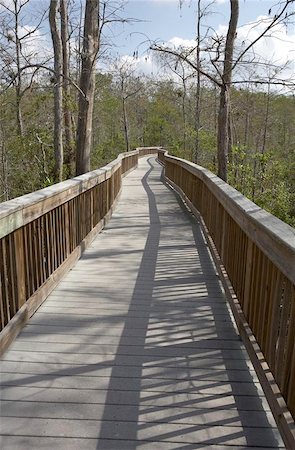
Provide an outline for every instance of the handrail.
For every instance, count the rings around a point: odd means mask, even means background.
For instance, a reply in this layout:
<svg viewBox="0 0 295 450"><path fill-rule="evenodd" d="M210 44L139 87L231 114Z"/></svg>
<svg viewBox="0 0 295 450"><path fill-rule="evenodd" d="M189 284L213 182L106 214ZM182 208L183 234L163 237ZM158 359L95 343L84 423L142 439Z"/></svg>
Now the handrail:
<svg viewBox="0 0 295 450"><path fill-rule="evenodd" d="M122 176L137 166L138 158L147 154L157 153L157 149L151 147L120 154L116 159L102 168L6 202L0 204L0 280L1 284L0 299L0 353L4 352L24 324L45 299L61 278L73 265L84 249L102 228L110 217L120 192Z"/></svg>
<svg viewBox="0 0 295 450"><path fill-rule="evenodd" d="M167 151L159 149L159 159L165 169L165 180L178 191L190 208L200 219L216 260L220 267L219 271L225 285L239 330L249 352L282 434L288 448L295 448L295 427L294 423L295 413L295 229L262 209L208 170L186 160L168 155Z"/></svg>
<svg viewBox="0 0 295 450"><path fill-rule="evenodd" d="M295 230L259 207L207 170L188 161L171 156L163 148L149 147L122 154L105 167L61 183L4 203L0 207L0 272L1 290L0 313L3 329L0 335L1 351L5 350L24 324L44 300L66 272L72 267L84 249L101 229L109 218L120 193L122 176L137 166L138 157L156 153L165 170L165 179L183 198L192 211L200 220L216 261L242 338L248 350L281 432L288 448L295 448L295 320Z"/></svg>

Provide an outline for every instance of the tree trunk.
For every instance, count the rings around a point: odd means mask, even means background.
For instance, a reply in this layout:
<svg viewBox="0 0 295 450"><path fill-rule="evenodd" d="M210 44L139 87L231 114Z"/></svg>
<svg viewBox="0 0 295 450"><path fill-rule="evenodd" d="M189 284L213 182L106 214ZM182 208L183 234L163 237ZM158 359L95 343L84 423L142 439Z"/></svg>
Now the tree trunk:
<svg viewBox="0 0 295 450"><path fill-rule="evenodd" d="M69 79L70 75L69 66L69 46L68 23L68 0L60 0L61 28L62 51L63 53L63 94L64 122L65 142L64 157L65 163L67 167L67 175L72 176L73 160L74 160L73 147L72 116L70 108L70 83Z"/></svg>
<svg viewBox="0 0 295 450"><path fill-rule="evenodd" d="M14 18L15 34L16 62L17 76L15 81L16 103L16 117L17 125L19 136L23 136L24 132L23 121L22 117L21 104L21 92L22 88L21 69L21 44L19 36L19 17L20 11L18 7L18 3L14 1Z"/></svg>
<svg viewBox="0 0 295 450"><path fill-rule="evenodd" d="M51 0L50 3L49 16L49 20L54 52L54 65L55 77L54 100L54 143L55 163L54 176L56 181L62 181L63 169L63 147L62 134L63 112L63 91L62 84L63 86L62 67L63 63L62 52L62 44L60 34L57 26L57 22L56 18L58 6L58 0Z"/></svg>
<svg viewBox="0 0 295 450"><path fill-rule="evenodd" d="M220 93L220 98L218 120L218 132L217 137L218 155L218 176L227 182L228 151L229 137L228 131L229 115L229 94L226 85L222 85Z"/></svg>
<svg viewBox="0 0 295 450"><path fill-rule="evenodd" d="M8 154L5 147L6 137L4 134L4 131L2 122L2 118L1 117L0 126L0 159L1 163L0 176L1 183L0 202L9 200L10 196L8 180Z"/></svg>
<svg viewBox="0 0 295 450"><path fill-rule="evenodd" d="M268 87L266 97L266 101L265 114L264 123L263 136L261 152L263 156L261 160L261 171L260 186L260 190L262 194L264 191L265 174L266 168L266 162L264 158L266 147L267 134L269 118L270 98L270 84L268 84Z"/></svg>
<svg viewBox="0 0 295 450"><path fill-rule="evenodd" d="M99 47L99 30L98 26L99 18L99 0L86 0L85 9L84 34L83 38L82 65L80 81L80 88L82 92L79 95L79 105L77 129L76 154L76 174L80 175L90 170L90 155L92 139L92 122L94 98L95 86L95 63Z"/></svg>
<svg viewBox="0 0 295 450"><path fill-rule="evenodd" d="M199 154L200 146L199 140L200 117L200 104L201 94L200 73L197 69L197 83L196 94L195 117L195 131L196 135L195 140L195 145L194 149L193 162L198 163ZM201 25L201 0L198 0L197 15L197 38L196 61L196 65L199 70L200 67L200 39L201 33L200 29Z"/></svg>
<svg viewBox="0 0 295 450"><path fill-rule="evenodd" d="M267 133L269 117L270 98L270 84L269 82L266 97L265 114L264 119L263 136L262 143L261 152L264 156L265 152L266 146Z"/></svg>
<svg viewBox="0 0 295 450"><path fill-rule="evenodd" d="M183 85L182 106L182 113L183 131L183 147L184 155L186 155L186 146L187 148L186 141L186 100L186 85L185 81L184 74L183 75L182 81Z"/></svg>
<svg viewBox="0 0 295 450"><path fill-rule="evenodd" d="M129 139L128 124L127 117L126 104L126 100L123 94L122 100L123 118L124 132L126 148L127 153L130 149Z"/></svg>
<svg viewBox="0 0 295 450"><path fill-rule="evenodd" d="M239 0L231 0L231 15L226 39L224 65L222 79L222 85L220 91L219 113L218 118L218 176L227 182L228 153L229 149L230 105L230 93L232 74L232 66L233 52L238 20L239 10Z"/></svg>

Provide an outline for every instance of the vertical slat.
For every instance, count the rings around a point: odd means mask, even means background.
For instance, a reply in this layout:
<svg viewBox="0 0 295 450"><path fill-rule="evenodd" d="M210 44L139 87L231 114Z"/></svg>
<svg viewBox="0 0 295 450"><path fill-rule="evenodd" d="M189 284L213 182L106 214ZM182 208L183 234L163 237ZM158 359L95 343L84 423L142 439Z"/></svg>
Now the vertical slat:
<svg viewBox="0 0 295 450"><path fill-rule="evenodd" d="M55 262L55 270L57 269L60 263L60 257L59 238L59 232L58 228L59 216L59 212L57 207L53 212L53 222L54 238L54 242Z"/></svg>
<svg viewBox="0 0 295 450"><path fill-rule="evenodd" d="M255 335L256 330L256 326L259 306L259 302L260 280L261 258L261 253L259 249L255 246L254 272L254 279L252 295L253 295L253 305L251 311L252 315L250 325Z"/></svg>
<svg viewBox="0 0 295 450"><path fill-rule="evenodd" d="M263 333L264 331L263 327L264 319L265 302L266 298L265 298L267 286L266 285L267 260L261 251L260 279L258 285L259 286L258 293L258 304L256 322L255 324L256 328L256 337L259 343L261 342Z"/></svg>
<svg viewBox="0 0 295 450"><path fill-rule="evenodd" d="M50 214L47 213L45 216L45 245L46 269L47 277L49 277L52 273L53 272L52 267L52 253L51 248L52 246L50 220Z"/></svg>
<svg viewBox="0 0 295 450"><path fill-rule="evenodd" d="M284 286L282 298L280 306L280 319L278 339L277 348L277 357L276 374L275 372L277 382L280 387L283 383L283 379L285 359L286 344L287 340L288 331L288 327L290 319L291 303L291 291L292 287L290 282L286 278L284 281Z"/></svg>
<svg viewBox="0 0 295 450"><path fill-rule="evenodd" d="M295 380L295 287L294 284L291 288L291 301L290 320L288 325L288 329L286 349L286 362L284 376L282 385L283 393L287 401L287 404L293 417L295 418L295 390L294 386Z"/></svg>
<svg viewBox="0 0 295 450"><path fill-rule="evenodd" d="M65 210L65 204L61 205L61 214L62 228L61 232L62 242L62 261L66 261L65 260L67 256L66 239L66 229Z"/></svg>
<svg viewBox="0 0 295 450"><path fill-rule="evenodd" d="M44 282L45 281L44 276L44 254L43 247L42 232L43 234L42 225L42 217L36 220L37 224L36 230L37 236L37 245L38 261L39 281L39 286L41 286Z"/></svg>
<svg viewBox="0 0 295 450"><path fill-rule="evenodd" d="M39 250L38 229L38 224L37 220L36 220L32 222L33 246L33 262L34 284L34 290L37 290L41 284L40 269L40 254Z"/></svg>
<svg viewBox="0 0 295 450"><path fill-rule="evenodd" d="M9 268L8 275L8 279L10 290L10 312L12 318L15 315L18 309L17 306L17 286L16 271L15 250L14 243L13 234L9 234L6 239L7 249L7 265Z"/></svg>
<svg viewBox="0 0 295 450"><path fill-rule="evenodd" d="M15 254L16 273L17 289L17 309L19 310L26 301L26 284L25 261L25 257L24 234L24 229L20 228L14 232Z"/></svg>
<svg viewBox="0 0 295 450"><path fill-rule="evenodd" d="M54 219L54 215L55 211L54 210L49 212L49 225L50 241L51 269L51 273L53 273L55 271L56 267L56 260L55 241L55 234Z"/></svg>
<svg viewBox="0 0 295 450"><path fill-rule="evenodd" d="M0 269L0 330L2 330L5 326L7 322L6 312L4 308L5 302L5 297L3 294L3 289L2 272ZM1 251L0 253L0 259L1 257ZM0 265L1 267L1 262Z"/></svg>
<svg viewBox="0 0 295 450"><path fill-rule="evenodd" d="M244 285L244 310L245 316L249 321L249 310L251 298L252 285L253 265L253 248L254 244L250 238L247 238L246 268Z"/></svg>
<svg viewBox="0 0 295 450"><path fill-rule="evenodd" d="M9 296L8 291L8 281L7 272L6 261L6 257L5 238L3 238L0 242L0 263L1 281L2 299L3 299L2 303L3 307L3 320L4 326L8 323L11 317L10 314Z"/></svg>
<svg viewBox="0 0 295 450"><path fill-rule="evenodd" d="M60 206L55 210L57 211L56 220L57 239L58 247L57 245L58 253L58 267L62 264L63 260L63 251L62 236L63 232L62 227L62 209L61 211L62 206Z"/></svg>
<svg viewBox="0 0 295 450"><path fill-rule="evenodd" d="M280 272L278 272L275 285L272 309L271 322L271 333L269 341L269 358L268 362L271 369L273 373L275 373L276 363L276 353L277 343L279 331L280 304L281 303L282 287L283 278Z"/></svg>
<svg viewBox="0 0 295 450"><path fill-rule="evenodd" d="M70 248L70 221L69 206L69 202L68 202L64 204L64 209L65 227L65 238L64 236L65 242L65 248L66 256L67 258L70 254L71 253Z"/></svg>

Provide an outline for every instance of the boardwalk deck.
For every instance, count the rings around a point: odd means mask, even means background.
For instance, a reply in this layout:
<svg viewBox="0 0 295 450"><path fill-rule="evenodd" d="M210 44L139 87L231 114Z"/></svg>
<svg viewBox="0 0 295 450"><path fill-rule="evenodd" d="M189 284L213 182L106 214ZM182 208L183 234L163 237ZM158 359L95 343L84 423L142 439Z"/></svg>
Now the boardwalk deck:
<svg viewBox="0 0 295 450"><path fill-rule="evenodd" d="M198 224L184 209L173 194L160 180L160 168L153 158L144 158L137 169L125 178L121 199L110 223L33 317L5 355L2 364L1 430L3 450L62 449L80 450L137 449L148 450L213 449L217 450L254 448L267 449L284 447L251 363L235 329L221 287Z"/></svg>

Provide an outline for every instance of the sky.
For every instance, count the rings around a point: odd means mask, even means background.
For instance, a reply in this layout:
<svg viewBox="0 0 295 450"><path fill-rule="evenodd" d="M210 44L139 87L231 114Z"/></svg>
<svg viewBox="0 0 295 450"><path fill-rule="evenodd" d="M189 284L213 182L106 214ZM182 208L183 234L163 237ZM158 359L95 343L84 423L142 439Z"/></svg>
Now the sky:
<svg viewBox="0 0 295 450"><path fill-rule="evenodd" d="M105 42L107 42L107 54L117 58L122 61L128 61L136 67L138 72L156 75L159 65L149 50L151 43L155 42L176 47L180 45L187 46L193 46L196 32L196 6L197 0L182 0L182 7L179 6L179 0L126 0L123 7L118 12L118 16L131 19L128 23L112 23L105 31ZM237 35L236 44L241 45L254 39L263 29L270 19L269 12L271 8L271 17L275 12L275 5L280 0L240 0L239 26ZM271 59L281 66L290 60L289 68L284 70L284 77L295 76L295 29L294 23L287 28L283 25L277 28L273 36L258 43L255 50L260 56ZM212 0L209 14L203 20L202 32L205 33L208 27L212 27L218 34L226 34L230 10L229 0ZM44 21L43 28L31 36L28 46L30 51L30 46L42 55L53 52L48 25L48 19ZM24 9L23 26L28 29L33 25L42 10L48 8L49 0L30 0ZM3 9L1 2L9 5L13 0L0 0L0 14ZM120 4L123 0L111 0L112 8ZM69 0L74 6L80 4L80 0ZM208 5L209 0L201 0L202 7ZM262 19L262 23L257 27L252 24ZM137 52L137 59L133 58L134 52Z"/></svg>
<svg viewBox="0 0 295 450"><path fill-rule="evenodd" d="M114 52L124 57L131 59L134 51L138 51L138 58L135 63L143 73L153 73L157 71L157 64L148 51L151 42L173 45L180 44L193 46L196 32L196 0L184 0L181 9L178 0L131 0L124 6L124 16L139 20L125 25L120 24L112 28L112 33L108 32L108 37L114 44ZM289 77L295 74L295 29L294 24L287 28L281 25L275 32L275 36L263 40L256 46L256 50L259 55L273 60L282 65L288 61L292 61L284 72L284 77ZM273 15L275 11L276 0L240 0L238 40L248 42L256 37L258 32L263 30L268 18L269 9ZM226 34L230 10L229 0L216 0L210 9L210 14L204 19L202 29L204 33L209 26L221 33ZM253 29L253 23L263 19L265 23ZM201 5L208 5L208 1L202 0Z"/></svg>

